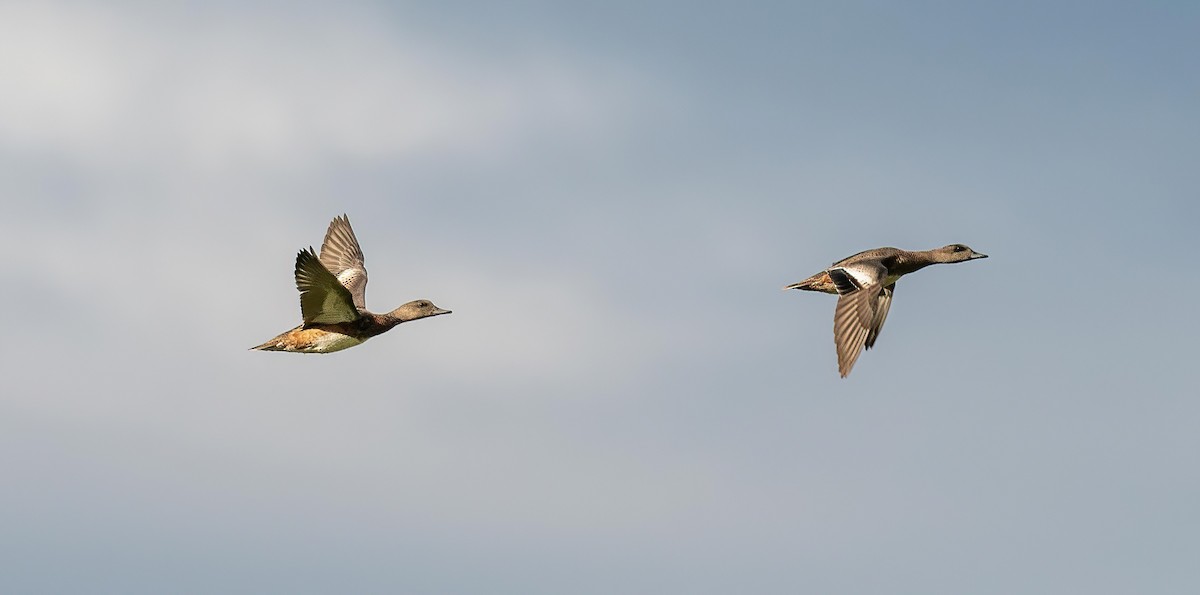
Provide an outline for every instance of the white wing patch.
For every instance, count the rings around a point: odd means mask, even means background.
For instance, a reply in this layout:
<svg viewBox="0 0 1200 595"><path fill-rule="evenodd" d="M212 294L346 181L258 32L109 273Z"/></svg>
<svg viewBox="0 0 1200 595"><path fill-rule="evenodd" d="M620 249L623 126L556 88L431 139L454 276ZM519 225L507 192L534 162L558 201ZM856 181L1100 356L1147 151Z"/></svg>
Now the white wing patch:
<svg viewBox="0 0 1200 595"><path fill-rule="evenodd" d="M858 264L838 267L854 279L860 287L876 284L880 282L880 272L881 267L877 266L863 266Z"/></svg>
<svg viewBox="0 0 1200 595"><path fill-rule="evenodd" d="M881 264L871 262L869 263L858 263L845 266L833 267L828 270L829 275L834 284L837 291L840 295L846 295L862 289L879 285L880 281L887 275L886 270Z"/></svg>

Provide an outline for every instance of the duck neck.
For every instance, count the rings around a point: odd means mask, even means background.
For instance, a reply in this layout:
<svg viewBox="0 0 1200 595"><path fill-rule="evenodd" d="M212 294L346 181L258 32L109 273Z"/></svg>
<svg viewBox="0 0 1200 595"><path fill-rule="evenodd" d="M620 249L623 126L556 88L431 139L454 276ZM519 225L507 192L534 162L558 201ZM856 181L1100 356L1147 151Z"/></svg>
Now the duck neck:
<svg viewBox="0 0 1200 595"><path fill-rule="evenodd" d="M902 275L911 273L933 264L938 264L937 255L930 251L922 251L909 254L904 254L898 255L894 266L889 268L889 273L894 272Z"/></svg>
<svg viewBox="0 0 1200 595"><path fill-rule="evenodd" d="M362 316L365 322L362 326L364 333L368 336L375 336L384 333L404 321L397 316L392 312L381 314L376 314L368 312L363 312Z"/></svg>

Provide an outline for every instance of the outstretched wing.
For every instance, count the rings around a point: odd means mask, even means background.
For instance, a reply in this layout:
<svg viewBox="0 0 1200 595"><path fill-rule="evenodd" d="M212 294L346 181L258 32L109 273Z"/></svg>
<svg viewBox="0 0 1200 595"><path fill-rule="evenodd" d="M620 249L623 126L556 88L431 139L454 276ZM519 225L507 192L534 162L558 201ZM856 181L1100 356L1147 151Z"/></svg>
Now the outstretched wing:
<svg viewBox="0 0 1200 595"><path fill-rule="evenodd" d="M886 298L881 297L885 289L882 284L887 274L886 268L880 263L867 262L829 269L830 277L838 290L839 298L835 311L834 324L834 337L838 355L839 371L842 377L847 377L867 342L873 343L886 316L886 306L880 314L880 305L890 306L890 290Z"/></svg>
<svg viewBox="0 0 1200 595"><path fill-rule="evenodd" d="M321 264L334 275L337 281L347 289L352 297L354 306L359 310L365 310L365 290L367 278L362 251L352 229L347 216L343 215L333 219L328 229L321 248L319 259Z"/></svg>
<svg viewBox="0 0 1200 595"><path fill-rule="evenodd" d="M355 306L349 290L319 260L314 250L310 247L306 250L301 250L297 256L295 272L296 285L301 294L301 302L302 316L305 324L317 323L332 324L356 321L360 316L359 311Z"/></svg>

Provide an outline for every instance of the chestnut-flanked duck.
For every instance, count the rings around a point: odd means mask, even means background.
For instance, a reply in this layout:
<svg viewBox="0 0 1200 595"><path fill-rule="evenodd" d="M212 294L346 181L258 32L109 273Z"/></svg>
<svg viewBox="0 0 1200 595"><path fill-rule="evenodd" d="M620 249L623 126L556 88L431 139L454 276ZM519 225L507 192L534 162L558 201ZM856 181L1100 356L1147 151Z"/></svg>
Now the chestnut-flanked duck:
<svg viewBox="0 0 1200 595"><path fill-rule="evenodd" d="M409 302L387 313L375 314L365 308L365 291L367 279L363 255L347 216L343 215L332 220L318 256L311 247L298 253L295 268L295 282L300 295L303 324L251 349L308 353L330 353L358 345L370 338L388 331L401 323L451 313L424 299Z"/></svg>
<svg viewBox="0 0 1200 595"><path fill-rule="evenodd" d="M783 288L839 294L834 317L834 335L841 378L847 376L864 348L869 349L874 345L888 314L896 282L900 277L933 264L963 262L988 257L962 244L951 244L940 248L923 251L909 251L888 247L864 251L834 263L828 268L800 282L789 285Z"/></svg>

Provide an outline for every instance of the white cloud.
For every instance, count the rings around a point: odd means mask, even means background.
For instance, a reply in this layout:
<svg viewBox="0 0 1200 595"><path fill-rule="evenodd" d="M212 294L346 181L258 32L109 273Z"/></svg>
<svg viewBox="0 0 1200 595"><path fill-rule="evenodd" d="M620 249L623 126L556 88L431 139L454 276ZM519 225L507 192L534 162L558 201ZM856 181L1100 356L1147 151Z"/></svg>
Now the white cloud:
<svg viewBox="0 0 1200 595"><path fill-rule="evenodd" d="M531 134L598 134L628 105L633 89L629 76L583 58L555 59L553 51L535 55L470 55L389 26L381 16L364 13L276 15L194 22L187 14L163 12L120 13L100 6L29 3L0 7L0 79L6 91L0 97L0 134L12 148L60 154L86 167L143 167L150 165L221 171L236 167L306 168L330 156L370 160L423 152L475 152L493 150Z"/></svg>

